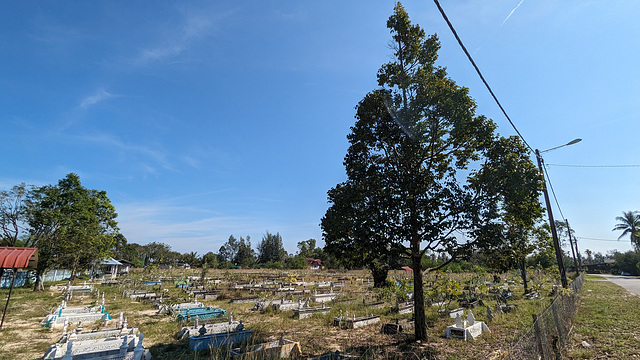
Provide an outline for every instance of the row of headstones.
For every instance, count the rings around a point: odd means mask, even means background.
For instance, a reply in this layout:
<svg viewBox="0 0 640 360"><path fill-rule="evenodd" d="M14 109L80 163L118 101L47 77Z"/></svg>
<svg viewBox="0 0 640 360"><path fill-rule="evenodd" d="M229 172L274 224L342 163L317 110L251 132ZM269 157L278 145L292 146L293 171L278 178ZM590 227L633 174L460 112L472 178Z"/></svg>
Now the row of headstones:
<svg viewBox="0 0 640 360"><path fill-rule="evenodd" d="M143 335L136 336L138 332L137 328L128 329L127 319L121 311L118 322L117 327L112 329L106 328L98 331L94 331L87 333L83 332L83 321L79 321L76 329L68 333L68 328L70 323L70 319L77 319L77 317L65 317L61 338L57 343L53 344L45 354L44 359L49 360L71 360L75 358L82 359L112 359L115 357L127 360L141 360L150 359L150 353L143 347L142 343ZM103 325L107 327L109 318L105 316ZM123 341L112 341L115 339L120 339ZM63 305L66 309L66 305L63 301Z"/></svg>
<svg viewBox="0 0 640 360"><path fill-rule="evenodd" d="M86 306L74 307L67 307L67 301L63 300L59 306L55 309L53 313L46 316L41 322L45 327L52 329L57 326L56 325L65 320L76 322L79 321L85 321L110 320L110 315L105 311L104 298L102 300L102 305L91 307Z"/></svg>
<svg viewBox="0 0 640 360"><path fill-rule="evenodd" d="M336 326L346 328L356 328L369 325L376 323L380 321L380 316L375 315L371 314L360 317L356 317L354 310L350 319L348 310L346 311L344 317L341 309L339 316L334 318L333 325Z"/></svg>

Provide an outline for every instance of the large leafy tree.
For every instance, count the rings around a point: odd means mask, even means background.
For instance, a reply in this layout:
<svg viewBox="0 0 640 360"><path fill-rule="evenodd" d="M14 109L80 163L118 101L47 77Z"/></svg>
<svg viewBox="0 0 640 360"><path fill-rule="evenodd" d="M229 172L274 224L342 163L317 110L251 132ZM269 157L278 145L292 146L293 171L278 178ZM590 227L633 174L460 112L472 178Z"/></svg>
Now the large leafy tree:
<svg viewBox="0 0 640 360"><path fill-rule="evenodd" d="M148 256L145 252L144 246L136 243L126 243L121 246L117 248L115 254L118 260L121 259L129 261L133 263L135 267L143 267L147 264L148 260Z"/></svg>
<svg viewBox="0 0 640 360"><path fill-rule="evenodd" d="M198 266L202 264L202 257L197 254L199 253L192 251L188 252L183 253L180 257L180 261L184 263L188 264L192 267L194 267Z"/></svg>
<svg viewBox="0 0 640 360"><path fill-rule="evenodd" d="M624 253L615 252L613 255L615 262L612 267L614 271L622 272L626 272L632 275L640 275L640 253L633 251L629 251Z"/></svg>
<svg viewBox="0 0 640 360"><path fill-rule="evenodd" d="M316 240L312 238L307 240L298 242L297 245L298 251L296 255L288 257L286 263L286 267L292 269L304 269L306 266L306 258L320 259L324 262L327 258L322 248L316 247Z"/></svg>
<svg viewBox="0 0 640 360"><path fill-rule="evenodd" d="M507 270L515 267L520 269L522 279L524 283L524 292L528 292L526 268L526 258L535 251L542 248L548 237L544 236L544 229L535 225L542 219L544 209L540 201L540 196L543 186L543 181L538 169L531 160L529 151L518 137L502 138L495 141L487 153L487 159L482 169L475 178L478 182L477 187L484 187L489 195L494 196L494 202L497 213L496 226L498 231L493 234L501 241L495 242L487 242L490 264L501 270Z"/></svg>
<svg viewBox="0 0 640 360"><path fill-rule="evenodd" d="M214 269L218 267L218 255L214 253L210 251L203 255L202 260L203 267L214 268Z"/></svg>
<svg viewBox="0 0 640 360"><path fill-rule="evenodd" d="M356 123L348 137L350 144L345 160L347 180L329 191L330 207L322 221L323 234L328 247L338 247L349 257L367 256L365 251L393 257L402 256L408 258L414 271L415 336L418 341L427 339L423 287L423 267L421 261L426 252L448 253L449 259L438 266L445 266L455 257L468 252L478 241L490 239L491 227L485 227L486 219L495 213L487 209L492 198L470 179L476 175L468 167L480 161L493 140L494 123L484 117L475 115L476 106L465 88L459 86L447 76L445 69L435 65L440 44L435 34L427 37L420 27L412 24L402 5L398 3L387 23L392 36L393 59L378 70L378 83L381 88L368 94L357 106ZM472 240L462 239L466 234Z"/></svg>
<svg viewBox="0 0 640 360"><path fill-rule="evenodd" d="M231 234L228 241L220 247L218 255L219 262L226 263L226 266L236 265L244 267L252 266L256 260L255 251L252 249L249 235L246 239L241 236L239 240Z"/></svg>
<svg viewBox="0 0 640 360"><path fill-rule="evenodd" d="M615 225L612 231L622 231L622 233L618 239L620 239L626 236L629 236L630 240L636 251L640 251L640 212L636 211L625 211L622 216L615 217L619 223Z"/></svg>
<svg viewBox="0 0 640 360"><path fill-rule="evenodd" d="M302 257L309 258L317 258L318 256L319 248L316 248L316 240L312 238L311 239L304 241L302 241L298 242L297 246L298 250L298 255Z"/></svg>
<svg viewBox="0 0 640 360"><path fill-rule="evenodd" d="M112 250L116 243L119 232L116 220L117 214L105 191L92 190L82 186L78 175L70 173L56 185L47 185L33 190L26 202L26 212L30 235L29 244L39 248L38 275L36 285L36 290L40 287L41 274L53 266L66 267L74 273L79 270L88 268L92 263L110 255Z"/></svg>
<svg viewBox="0 0 640 360"><path fill-rule="evenodd" d="M143 252L145 259L145 264L167 265L174 264L178 259L181 255L178 253L171 250L171 246L164 243L153 242L143 245Z"/></svg>
<svg viewBox="0 0 640 360"><path fill-rule="evenodd" d="M220 260L224 262L234 263L237 255L240 243L233 235L230 235L228 241L220 247L218 255Z"/></svg>
<svg viewBox="0 0 640 360"><path fill-rule="evenodd" d="M342 265L348 268L365 267L371 271L374 282L374 287L385 287L388 272L392 267L392 259L399 257L402 248L389 240L391 222L387 212L385 200L390 199L383 195L385 189L379 189L380 185L375 171L369 171L369 175L340 184L328 192L328 200L332 204L321 221L325 243L325 251L335 256ZM356 166L360 165L355 158L352 164ZM348 173L352 167L347 166Z"/></svg>

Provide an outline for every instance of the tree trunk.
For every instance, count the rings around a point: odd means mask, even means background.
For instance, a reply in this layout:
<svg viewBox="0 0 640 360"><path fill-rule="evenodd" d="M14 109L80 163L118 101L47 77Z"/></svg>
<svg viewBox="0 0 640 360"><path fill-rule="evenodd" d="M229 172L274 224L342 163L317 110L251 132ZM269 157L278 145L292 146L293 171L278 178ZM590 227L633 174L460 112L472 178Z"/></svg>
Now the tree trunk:
<svg viewBox="0 0 640 360"><path fill-rule="evenodd" d="M77 257L73 262L71 275L69 280L71 285L71 282L77 278L76 274L78 266L77 267L78 261Z"/></svg>
<svg viewBox="0 0 640 360"><path fill-rule="evenodd" d="M412 253L413 277L414 293L413 297L414 303L414 317L415 339L416 341L420 340L425 341L427 340L427 331L424 301L422 265L420 253L420 241L414 238L411 243Z"/></svg>
<svg viewBox="0 0 640 360"><path fill-rule="evenodd" d="M527 294L528 292L527 274L526 271L526 261L524 258L520 260L521 279L522 277L524 288L524 293Z"/></svg>
<svg viewBox="0 0 640 360"><path fill-rule="evenodd" d="M36 280L35 282L33 291L36 292L44 290L43 283L43 270L37 270L36 273Z"/></svg>
<svg viewBox="0 0 640 360"><path fill-rule="evenodd" d="M388 267L382 266L376 266L375 263L371 263L369 267L372 273L372 275L374 282L374 286L375 288L379 288L386 287L387 285L386 278L387 280L388 271Z"/></svg>

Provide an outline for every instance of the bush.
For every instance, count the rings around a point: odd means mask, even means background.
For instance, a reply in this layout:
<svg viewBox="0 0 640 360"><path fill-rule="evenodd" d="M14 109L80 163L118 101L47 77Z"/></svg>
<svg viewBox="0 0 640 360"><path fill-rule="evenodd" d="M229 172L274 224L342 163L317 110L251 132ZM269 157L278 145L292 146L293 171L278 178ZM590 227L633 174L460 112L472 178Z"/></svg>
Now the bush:
<svg viewBox="0 0 640 360"><path fill-rule="evenodd" d="M625 253L618 253L614 254L615 263L612 266L612 271L619 273L624 272L628 273L632 275L640 275L640 268L637 266L640 262L640 253L633 251L629 251Z"/></svg>

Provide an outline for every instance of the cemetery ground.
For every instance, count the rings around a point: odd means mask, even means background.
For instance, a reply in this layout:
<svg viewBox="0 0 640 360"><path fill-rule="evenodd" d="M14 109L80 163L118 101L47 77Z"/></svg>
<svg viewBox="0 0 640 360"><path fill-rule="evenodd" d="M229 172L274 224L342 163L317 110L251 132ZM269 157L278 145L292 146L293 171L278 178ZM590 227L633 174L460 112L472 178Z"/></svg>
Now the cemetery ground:
<svg viewBox="0 0 640 360"><path fill-rule="evenodd" d="M311 358L334 350L368 359L501 359L508 353L510 346L518 340L521 333L532 326L532 316L548 306L553 279L545 273L532 274L530 286L538 288L542 299L524 300L521 281L515 273L499 275L503 284L507 284L514 296L508 303L517 305L515 311L498 315L490 322L484 305L472 309L477 320L487 323L491 331L472 341L442 338L445 328L454 322L452 318L439 316L437 306L426 307L429 339L426 343L413 343L411 314L398 314L391 311L396 299L389 291L374 291L366 281L370 276L367 271L327 272L259 270L211 270L205 275L209 279L220 279L222 283L210 286L220 291L217 300L197 299L207 306L215 306L233 314L234 320L242 320L248 330L253 330L252 344L274 340L281 337L300 342L303 358ZM175 336L183 325L166 314L156 314L157 308L146 302L137 302L122 296L124 290L137 288L162 293L173 303L193 301L192 297L171 282L146 287L141 281L160 278L185 279L201 275L197 270L155 270L151 272L138 272L119 279L119 284L95 285L104 294L106 309L114 320L106 327L113 327L121 311L127 319L129 328L137 327L144 336L144 346L150 349L154 359L211 359L224 358L228 355L225 350L195 353L189 349L187 340L177 340ZM640 319L640 298L631 296L613 284L588 279L583 289L570 349L571 358L628 358L638 355L637 345L640 340L637 330L629 326L629 319ZM47 349L61 337L61 329L45 329L39 322L57 307L63 299L63 293L47 284L45 292L32 292L30 288L17 288L13 290L0 340L0 360L41 358ZM344 286L334 288L348 301L326 302L331 309L328 315L315 314L308 319L293 319L293 312L276 310L254 311L255 301L244 303L229 302L232 298L260 296L264 299L274 298L270 291L236 289L235 284L255 283L265 278L279 278L285 283L332 281L336 284L343 282ZM346 312L360 316L372 314L381 316L381 323L350 330L333 326L333 318ZM493 275L463 274L441 274L439 279L430 274L425 280L426 288L444 279L456 280L463 290L464 285L493 279ZM403 332L397 335L380 334L381 324L397 321L403 326ZM96 305L100 301L94 296L81 297L75 294L67 306ZM481 286L473 291L493 309L497 303L486 287ZM373 309L362 304L385 299L385 307ZM314 290L329 290L315 286L306 286L307 293L299 296L306 300ZM105 327L100 321L92 324L83 324L85 331ZM390 279L407 280L407 275L391 272ZM0 301L5 302L9 291L4 289L0 291ZM458 308L460 304L455 300L448 305L450 309ZM581 345L583 339L593 346L587 348ZM289 299L296 301L299 295L288 295ZM74 282L82 285L83 279ZM70 324L72 330L76 324Z"/></svg>

